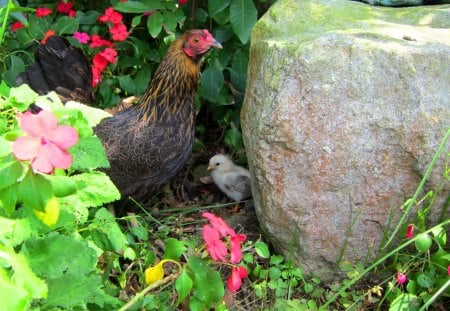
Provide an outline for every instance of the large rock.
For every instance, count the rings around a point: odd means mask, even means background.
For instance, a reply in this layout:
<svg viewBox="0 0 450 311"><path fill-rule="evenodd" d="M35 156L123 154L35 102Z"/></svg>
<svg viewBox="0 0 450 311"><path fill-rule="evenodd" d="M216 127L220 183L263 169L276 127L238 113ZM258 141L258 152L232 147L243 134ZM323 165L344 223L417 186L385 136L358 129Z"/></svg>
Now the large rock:
<svg viewBox="0 0 450 311"><path fill-rule="evenodd" d="M435 152L450 125L450 6L399 8L385 8L373 7L359 2L338 0L279 0L256 25L252 33L248 85L241 115L244 138L251 170L255 204L259 219L277 248L290 258L291 250L294 259L307 272L329 281L339 276L335 268L343 260L354 262L373 259L377 254L384 232L395 225L405 198L412 196ZM441 179L444 162L442 158L426 188L433 189Z"/></svg>

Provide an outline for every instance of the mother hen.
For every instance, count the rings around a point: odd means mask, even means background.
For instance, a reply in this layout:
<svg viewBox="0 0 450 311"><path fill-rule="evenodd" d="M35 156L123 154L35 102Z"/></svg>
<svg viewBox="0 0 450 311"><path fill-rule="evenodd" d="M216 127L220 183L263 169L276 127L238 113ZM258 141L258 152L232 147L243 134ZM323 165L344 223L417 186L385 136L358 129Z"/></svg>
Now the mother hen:
<svg viewBox="0 0 450 311"><path fill-rule="evenodd" d="M104 145L111 167L106 172L120 191L123 197L132 196L138 199L142 199L162 185L170 180L184 167L190 156L194 141L195 119L195 112L194 98L199 79L202 56L212 48L222 48L221 44L206 30L189 30L174 41L156 71L150 84L136 106L129 107L102 121L94 130ZM20 78L41 93L45 93L49 90L39 89L33 81L37 76L44 77L50 89L55 91L67 99L78 100L73 94L87 94L78 90L86 85L85 79L73 77L78 72L84 74L91 72L84 58L80 58L80 51L74 48L62 37L51 37L46 43L38 47L38 63L33 65L35 74L28 72ZM67 85L68 79L73 80L71 85ZM67 68L57 68L58 64ZM61 79L61 73L67 76ZM92 79L92 74L88 78Z"/></svg>

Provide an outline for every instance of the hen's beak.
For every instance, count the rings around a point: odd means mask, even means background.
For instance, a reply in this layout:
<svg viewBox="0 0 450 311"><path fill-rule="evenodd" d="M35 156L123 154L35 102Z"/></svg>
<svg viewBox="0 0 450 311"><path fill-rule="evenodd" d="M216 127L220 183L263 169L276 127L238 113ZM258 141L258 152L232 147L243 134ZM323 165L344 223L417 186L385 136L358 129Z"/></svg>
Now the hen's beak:
<svg viewBox="0 0 450 311"><path fill-rule="evenodd" d="M219 48L217 49L222 49L223 47L221 44L221 43L216 40L212 45L212 47Z"/></svg>
<svg viewBox="0 0 450 311"><path fill-rule="evenodd" d="M213 166L209 165L207 168L207 171L209 171L213 169Z"/></svg>

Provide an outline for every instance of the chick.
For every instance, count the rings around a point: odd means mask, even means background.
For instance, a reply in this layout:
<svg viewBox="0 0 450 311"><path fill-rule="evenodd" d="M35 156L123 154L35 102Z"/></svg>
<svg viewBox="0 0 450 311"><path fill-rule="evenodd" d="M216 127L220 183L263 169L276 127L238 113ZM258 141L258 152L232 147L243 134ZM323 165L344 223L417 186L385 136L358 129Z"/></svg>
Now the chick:
<svg viewBox="0 0 450 311"><path fill-rule="evenodd" d="M248 170L233 163L231 159L226 156L221 154L217 154L210 159L207 170L211 170L211 177L218 188L230 198L235 201L239 201L252 197L250 181L250 174Z"/></svg>

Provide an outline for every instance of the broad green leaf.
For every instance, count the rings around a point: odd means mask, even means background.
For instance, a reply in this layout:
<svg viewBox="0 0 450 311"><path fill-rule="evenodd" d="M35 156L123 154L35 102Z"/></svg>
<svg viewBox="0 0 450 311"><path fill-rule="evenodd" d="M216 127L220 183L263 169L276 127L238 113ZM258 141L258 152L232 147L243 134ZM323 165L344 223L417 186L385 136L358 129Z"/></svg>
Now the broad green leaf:
<svg viewBox="0 0 450 311"><path fill-rule="evenodd" d="M17 194L18 184L14 184L7 188L3 189L0 190L0 212L1 210L3 214L7 216L11 216L15 211L17 200Z"/></svg>
<svg viewBox="0 0 450 311"><path fill-rule="evenodd" d="M415 244L417 250L421 253L425 252L426 251L430 248L432 244L432 240L430 236L429 235L425 233L421 233L416 237Z"/></svg>
<svg viewBox="0 0 450 311"><path fill-rule="evenodd" d="M72 34L76 31L78 31L79 26L79 22L77 18L75 18L67 16L63 16L63 17L58 18L54 24L52 25L52 29L58 34L60 35L65 34Z"/></svg>
<svg viewBox="0 0 450 311"><path fill-rule="evenodd" d="M98 124L105 118L111 117L112 115L104 110L88 106L84 104L72 101L70 101L65 104L65 108L68 109L76 109L82 112L83 117L87 120L89 126L92 127L96 126Z"/></svg>
<svg viewBox="0 0 450 311"><path fill-rule="evenodd" d="M257 20L257 11L254 5L253 0L232 0L230 7L230 22L234 32L238 37L243 44L245 44L249 41L251 32L252 29Z"/></svg>
<svg viewBox="0 0 450 311"><path fill-rule="evenodd" d="M420 273L417 278L417 282L421 287L426 288L430 288L433 286L434 282L433 278L428 275L424 273Z"/></svg>
<svg viewBox="0 0 450 311"><path fill-rule="evenodd" d="M8 142L2 137L0 137L0 157L2 157L11 152L12 149L9 142ZM7 131L8 127L8 121L6 117L2 115L0 115L0 134L1 134Z"/></svg>
<svg viewBox="0 0 450 311"><path fill-rule="evenodd" d="M8 57L9 63L9 67L7 71L3 74L3 78L8 82L8 84L15 86L16 85L16 81L15 81L18 74L24 71L25 71L25 65L22 59L15 55L9 55Z"/></svg>
<svg viewBox="0 0 450 311"><path fill-rule="evenodd" d="M255 244L255 250L258 255L263 258L269 258L270 256L270 252L268 247L267 244L261 241L260 241L256 243Z"/></svg>
<svg viewBox="0 0 450 311"><path fill-rule="evenodd" d="M121 12L132 13L145 13L152 12L156 10L164 10L164 6L161 2L160 0L156 0L136 1L131 1L129 0L125 2L118 2L115 6L114 4L114 9Z"/></svg>
<svg viewBox="0 0 450 311"><path fill-rule="evenodd" d="M443 227L440 226L435 228L432 231L435 240L441 247L445 247L446 245L446 232Z"/></svg>
<svg viewBox="0 0 450 311"><path fill-rule="evenodd" d="M178 297L177 304L180 304L189 294L193 286L193 282L186 271L187 270L182 270L184 271L180 274L175 283L175 288L178 294Z"/></svg>
<svg viewBox="0 0 450 311"><path fill-rule="evenodd" d="M77 187L75 181L71 178L67 176L49 175L45 177L51 182L55 197L62 197L73 194L77 191Z"/></svg>
<svg viewBox="0 0 450 311"><path fill-rule="evenodd" d="M234 149L241 149L243 146L243 138L241 133L237 127L233 126L225 132L224 140L227 145L228 145Z"/></svg>
<svg viewBox="0 0 450 311"><path fill-rule="evenodd" d="M8 272L4 269L0 267L0 301L2 301L2 309L10 311L18 311L27 310L27 306L30 304L31 298L25 290L20 286L16 284L10 277ZM12 296L15 299L11 299Z"/></svg>
<svg viewBox="0 0 450 311"><path fill-rule="evenodd" d="M177 11L167 11L163 13L163 18L165 29L171 32L175 32L178 21L178 18Z"/></svg>
<svg viewBox="0 0 450 311"><path fill-rule="evenodd" d="M403 293L399 295L398 295L394 301L390 304L389 311L415 311L420 309L421 299L415 295L407 293Z"/></svg>
<svg viewBox="0 0 450 311"><path fill-rule="evenodd" d="M239 50L233 54L232 66L230 72L230 76L232 84L236 89L242 92L245 91L246 84L247 78L247 74L248 60L247 55L243 50Z"/></svg>
<svg viewBox="0 0 450 311"><path fill-rule="evenodd" d="M187 248L184 243L173 238L168 238L166 242L166 248L165 250L164 259L168 259L179 260L180 256L185 252L186 252Z"/></svg>
<svg viewBox="0 0 450 311"><path fill-rule="evenodd" d="M224 77L222 71L218 69L213 67L214 68L208 68L202 73L201 78L201 84L203 92L206 98L212 101L218 96L224 82Z"/></svg>
<svg viewBox="0 0 450 311"><path fill-rule="evenodd" d="M5 97L5 98L9 97L10 89L10 88L6 82L7 81L2 80L0 83L0 97Z"/></svg>
<svg viewBox="0 0 450 311"><path fill-rule="evenodd" d="M150 16L148 17L147 24L147 28L150 35L154 38L156 38L160 33L162 29L163 17L162 13L156 12Z"/></svg>
<svg viewBox="0 0 450 311"><path fill-rule="evenodd" d="M199 300L204 302L206 309L208 309L217 303L221 301L224 295L224 288L221 277L218 271L215 270L208 266L205 266L205 270L201 273L194 273L194 286L193 284L194 292L194 296Z"/></svg>
<svg viewBox="0 0 450 311"><path fill-rule="evenodd" d="M151 78L151 70L150 66L146 65L141 68L137 73L134 80L135 88L135 95L140 95L144 93L148 86L150 82Z"/></svg>
<svg viewBox="0 0 450 311"><path fill-rule="evenodd" d="M20 111L27 109L29 105L35 102L35 100L40 96L32 90L27 84L24 84L16 88L12 88L10 91L10 98L15 98L17 101L15 105Z"/></svg>
<svg viewBox="0 0 450 311"><path fill-rule="evenodd" d="M223 0L219 1L215 0L208 0L208 11L210 16L214 18L219 12L221 12L230 5L231 0Z"/></svg>
<svg viewBox="0 0 450 311"><path fill-rule="evenodd" d="M141 22L142 17L144 16L141 15L137 15L139 16L135 16L132 18L131 27L134 28L140 24Z"/></svg>
<svg viewBox="0 0 450 311"><path fill-rule="evenodd" d="M2 243L10 247L14 247L20 244L25 240L31 236L32 232L31 233L30 223L28 219L11 219L0 217L0 235L2 238Z"/></svg>
<svg viewBox="0 0 450 311"><path fill-rule="evenodd" d="M275 267L270 267L269 270L269 276L272 280L276 280L276 279L280 278L281 274L281 270L279 268Z"/></svg>
<svg viewBox="0 0 450 311"><path fill-rule="evenodd" d="M125 236L121 230L114 217L107 209L101 208L96 212L95 217L92 223L89 227L91 230L87 233L92 239L96 245L104 250L116 252L123 251L127 248L127 240Z"/></svg>
<svg viewBox="0 0 450 311"><path fill-rule="evenodd" d="M44 96L39 96L34 102L35 104L43 109L48 110L53 112L59 109L64 109L64 105L59 97L56 92L52 91L50 92Z"/></svg>
<svg viewBox="0 0 450 311"><path fill-rule="evenodd" d="M33 173L31 169L29 169L25 177L19 185L18 192L18 200L24 203L28 207L32 208L39 211L44 211L45 207L50 199L53 195L53 190L50 182L46 178L41 175Z"/></svg>
<svg viewBox="0 0 450 311"><path fill-rule="evenodd" d="M75 194L85 207L94 207L103 205L103 204L112 202L116 200L120 199L120 193L110 179L105 173L101 172L92 172L88 173L84 173L72 176L77 184L77 193Z"/></svg>
<svg viewBox="0 0 450 311"><path fill-rule="evenodd" d="M135 92L135 85L133 79L129 76L131 75L122 75L118 77L119 84L122 90L130 94L134 94Z"/></svg>
<svg viewBox="0 0 450 311"><path fill-rule="evenodd" d="M72 168L79 171L89 171L95 168L107 168L110 166L103 146L99 138L94 136L79 139L77 144L69 149L69 151L73 158Z"/></svg>
<svg viewBox="0 0 450 311"><path fill-rule="evenodd" d="M16 160L12 156L8 156L0 159L0 190L8 187L17 182L18 178L22 176L23 170L22 164Z"/></svg>

